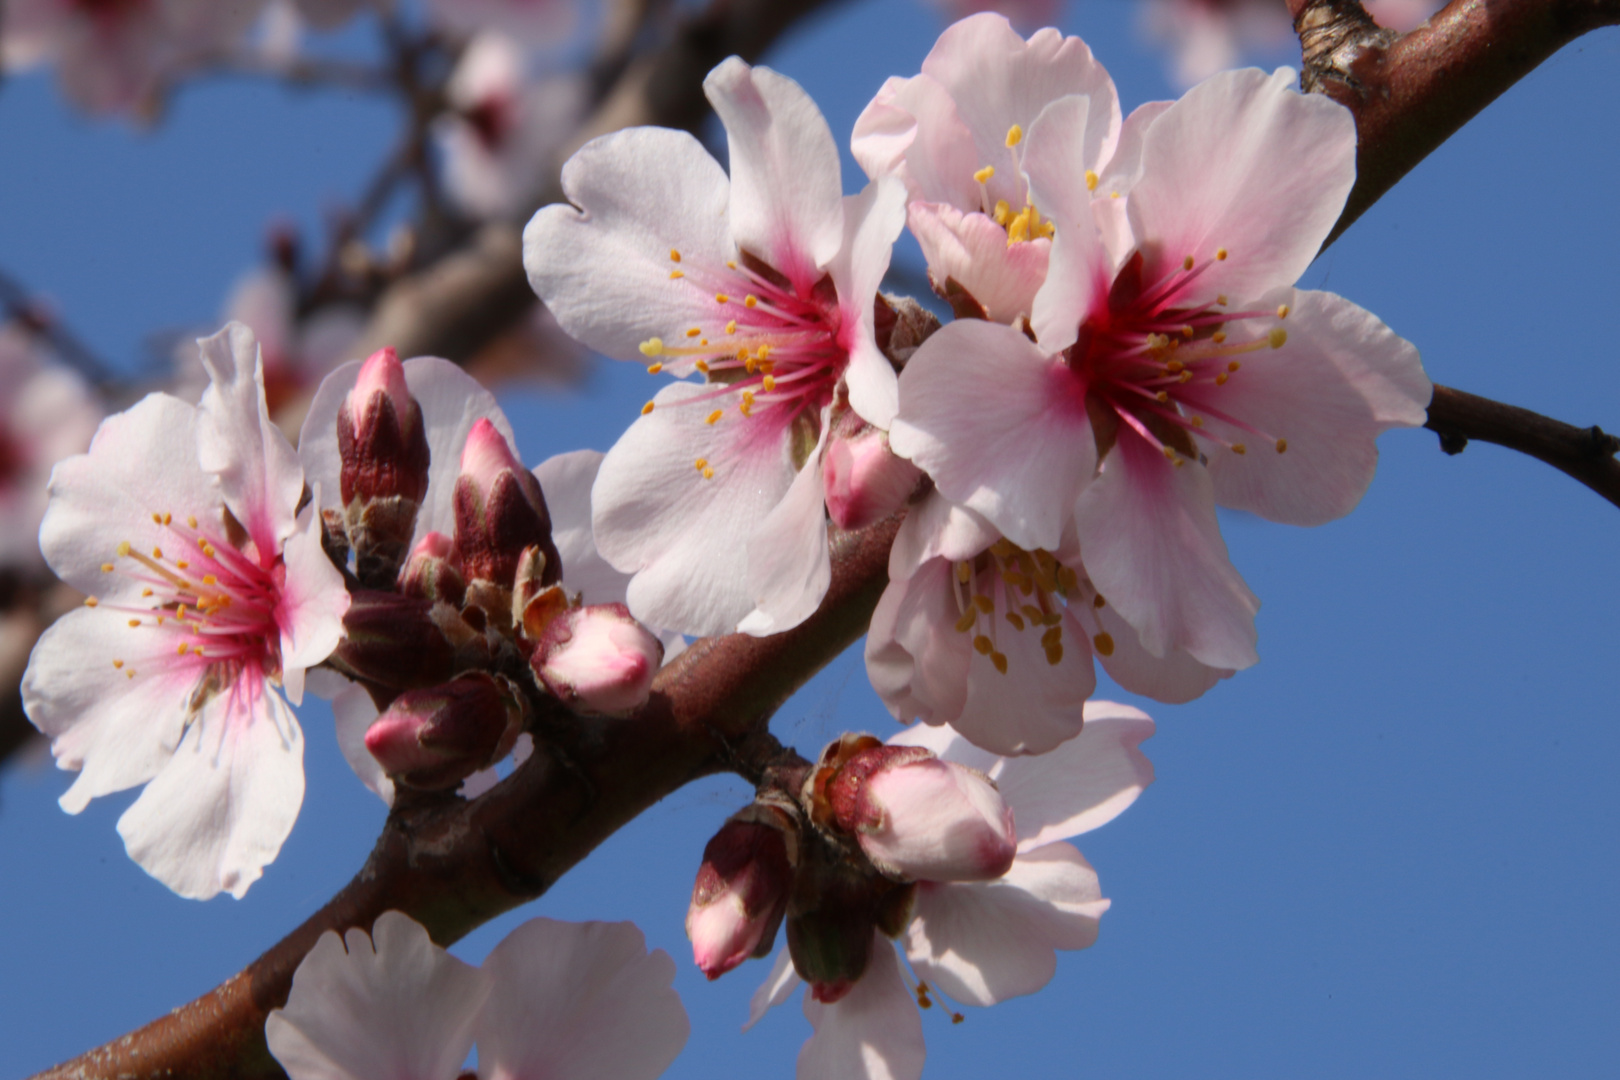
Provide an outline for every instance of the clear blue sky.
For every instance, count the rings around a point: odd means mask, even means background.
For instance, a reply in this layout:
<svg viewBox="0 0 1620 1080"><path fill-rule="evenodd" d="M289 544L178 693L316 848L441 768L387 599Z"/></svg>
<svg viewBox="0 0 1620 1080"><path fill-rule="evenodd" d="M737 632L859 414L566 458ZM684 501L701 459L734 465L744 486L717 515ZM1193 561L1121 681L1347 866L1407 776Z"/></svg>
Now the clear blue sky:
<svg viewBox="0 0 1620 1080"><path fill-rule="evenodd" d="M1093 950L1061 956L1057 979L1039 996L969 1013L962 1026L926 1015L930 1077L1492 1077L1605 1075L1620 1061L1620 859L1620 662L1620 521L1616 509L1544 465L1480 444L1451 459L1422 431L1386 435L1379 475L1361 508L1344 522L1306 531L1227 514L1223 525L1234 561L1260 597L1260 664L1186 707L1149 706L1160 732L1146 747L1160 778L1133 809L1081 843L1114 903ZM1416 343L1434 380L1567 418L1620 430L1620 356L1616 356L1620 30L1593 34L1538 70L1404 180L1313 267L1304 282L1352 297ZM190 88L151 136L71 115L48 80L33 75L0 88L0 265L53 296L73 325L103 353L131 361L156 328L213 322L230 281L256 258L265 221L279 214L313 224L325 202L355 193L390 142L396 118L374 102L235 83ZM0 786L0 1077L28 1073L114 1037L217 985L307 915L359 868L384 815L340 761L324 709L306 708L308 797L286 849L242 902L177 900L125 857L113 824L133 795L103 799L74 819L54 804L69 779L47 765L8 769ZM711 831L748 796L741 781L714 780L679 792L624 831L538 903L477 932L455 951L475 961L524 917L632 919L676 958L694 1036L669 1076L787 1075L808 1027L794 1003L745 1036L736 1033L765 965L751 964L709 985L691 965L681 924L700 852ZM914 73L939 24L913 0L846 4L785 42L766 62L802 81L841 137L886 75ZM580 393L504 395L528 461L583 444L606 449L647 394L640 369L604 364ZM843 729L892 731L855 652L840 659L779 714L772 729L808 754ZM1159 58L1136 41L1129 3L1077 0L1066 18L1116 76L1125 106L1170 94Z"/></svg>

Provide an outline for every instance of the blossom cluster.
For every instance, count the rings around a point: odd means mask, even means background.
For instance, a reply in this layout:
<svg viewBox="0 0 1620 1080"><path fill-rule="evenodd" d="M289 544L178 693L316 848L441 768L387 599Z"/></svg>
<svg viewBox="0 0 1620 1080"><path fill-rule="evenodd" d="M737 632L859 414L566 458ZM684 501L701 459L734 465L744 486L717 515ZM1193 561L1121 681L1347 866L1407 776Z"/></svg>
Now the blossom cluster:
<svg viewBox="0 0 1620 1080"><path fill-rule="evenodd" d="M87 452L55 467L39 541L49 566L88 600L40 639L23 685L26 709L74 780L62 807L145 785L118 825L132 859L182 896L243 895L286 840L303 798L303 733L292 711L307 688L333 697L338 741L360 778L388 802L475 798L555 733L634 723L685 635L778 635L811 619L828 595L837 532L893 528L887 583L864 644L872 686L906 730L891 740L846 733L809 762L784 750L704 851L686 922L697 965L714 979L786 942L753 1005L754 1020L803 982L813 1034L799 1058L800 1077L917 1077L925 1057L918 1011L937 996L982 1007L1044 987L1060 951L1088 947L1110 902L1071 839L1117 817L1153 779L1140 747L1154 724L1141 710L1094 699L1097 663L1127 692L1184 703L1257 661L1256 599L1227 556L1217 505L1289 524L1316 525L1349 513L1371 482L1383 430L1422 424L1431 388L1412 345L1346 298L1297 287L1355 181L1355 126L1345 108L1292 90L1288 72L1231 71L1124 115L1112 80L1081 40L979 14L947 28L917 74L888 80L855 123L850 145L867 183L846 195L835 135L803 88L777 72L728 58L703 83L728 136L729 170L688 133L635 127L587 142L561 170L565 203L535 213L522 240L528 279L561 328L587 347L669 377L605 456L581 450L527 469L495 399L451 362L381 350L325 375L294 446L271 420L273 341L236 322L198 345L207 380L197 404L157 393L103 422ZM267 1035L292 1075L453 1075L476 1039L482 1075L512 1076L586 1032L597 1071L655 1076L685 1039L663 960L647 961L634 928L529 923L477 971L449 957L403 915L316 945ZM612 1058L610 1029L573 1013L555 979L572 965L603 995L622 978L644 989L635 1007L660 1034L633 1063ZM918 240L939 311L880 291L902 229ZM469 95L513 60L472 47ZM550 1010L548 1026L527 1029L513 1018L527 1006ZM496 214L521 203L483 187Z"/></svg>

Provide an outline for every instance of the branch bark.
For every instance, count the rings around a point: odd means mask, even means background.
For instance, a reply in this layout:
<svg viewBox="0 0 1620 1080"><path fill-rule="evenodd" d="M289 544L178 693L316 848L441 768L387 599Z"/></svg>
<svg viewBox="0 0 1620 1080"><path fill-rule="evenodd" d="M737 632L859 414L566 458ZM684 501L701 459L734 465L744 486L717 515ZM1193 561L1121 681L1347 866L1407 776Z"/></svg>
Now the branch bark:
<svg viewBox="0 0 1620 1080"><path fill-rule="evenodd" d="M1579 428L1525 409L1436 384L1425 427L1438 433L1442 450L1453 455L1461 453L1471 439L1489 442L1533 456L1574 478L1620 508L1620 462L1615 456L1620 450L1620 437L1605 432L1598 426Z"/></svg>

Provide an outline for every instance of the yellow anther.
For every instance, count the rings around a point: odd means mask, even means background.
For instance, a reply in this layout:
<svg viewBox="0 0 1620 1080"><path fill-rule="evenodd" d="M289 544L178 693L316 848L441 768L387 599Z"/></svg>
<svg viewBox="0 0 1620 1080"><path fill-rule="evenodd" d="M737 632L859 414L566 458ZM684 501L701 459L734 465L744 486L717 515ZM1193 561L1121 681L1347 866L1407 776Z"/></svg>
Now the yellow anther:
<svg viewBox="0 0 1620 1080"><path fill-rule="evenodd" d="M994 177L995 171L994 166L987 165L973 173L974 178L979 184L984 184Z"/></svg>
<svg viewBox="0 0 1620 1080"><path fill-rule="evenodd" d="M141 593L141 598L148 598L155 594L152 589L149 587L143 589Z"/></svg>
<svg viewBox="0 0 1620 1080"><path fill-rule="evenodd" d="M1062 632L1061 627L1052 627L1044 632L1041 637L1042 644L1047 647L1061 641Z"/></svg>
<svg viewBox="0 0 1620 1080"><path fill-rule="evenodd" d="M986 614L992 614L994 610L994 603L989 596L978 594L973 597L973 605L980 611Z"/></svg>
<svg viewBox="0 0 1620 1080"><path fill-rule="evenodd" d="M177 656L184 656L188 650L188 643L180 643L177 648Z"/></svg>
<svg viewBox="0 0 1620 1080"><path fill-rule="evenodd" d="M1225 331L1217 331L1213 333L1211 340L1216 344L1220 344L1225 342L1227 338Z"/></svg>
<svg viewBox="0 0 1620 1080"><path fill-rule="evenodd" d="M745 417L750 415L755 402L755 396L752 391L744 391L741 402L739 406L739 410Z"/></svg>
<svg viewBox="0 0 1620 1080"><path fill-rule="evenodd" d="M642 408L641 413L643 416L650 414L655 408L654 402L648 401Z"/></svg>
<svg viewBox="0 0 1620 1080"><path fill-rule="evenodd" d="M1219 248L1216 252L1215 257L1217 261L1225 261L1228 257L1228 251L1224 248Z"/></svg>
<svg viewBox="0 0 1620 1080"><path fill-rule="evenodd" d="M1050 666L1056 666L1061 663L1063 656L1063 649L1060 642L1045 649L1045 656L1047 661Z"/></svg>
<svg viewBox="0 0 1620 1080"><path fill-rule="evenodd" d="M694 464L696 469L700 471L708 467L709 464L706 458L697 458Z"/></svg>
<svg viewBox="0 0 1620 1080"><path fill-rule="evenodd" d="M1055 237L1055 222L1049 220L1041 224L1039 232L1042 236L1049 239Z"/></svg>
<svg viewBox="0 0 1620 1080"><path fill-rule="evenodd" d="M211 574L203 576L203 584L209 586L213 586L217 585L217 577Z"/></svg>
<svg viewBox="0 0 1620 1080"><path fill-rule="evenodd" d="M723 417L723 410L716 409L707 416L705 422L711 426L718 422Z"/></svg>
<svg viewBox="0 0 1620 1080"><path fill-rule="evenodd" d="M202 549L205 555L210 558L214 558L216 554L216 549L211 544L203 543L202 545Z"/></svg>
<svg viewBox="0 0 1620 1080"><path fill-rule="evenodd" d="M1246 454L1246 445L1242 443L1236 443L1232 445L1232 451L1237 454L1241 455Z"/></svg>
<svg viewBox="0 0 1620 1080"><path fill-rule="evenodd" d="M132 680L135 676L136 672L132 669L125 672L127 678Z"/></svg>
<svg viewBox="0 0 1620 1080"><path fill-rule="evenodd" d="M709 341L706 337L702 339L700 339L699 344L701 346L705 346L709 345Z"/></svg>
<svg viewBox="0 0 1620 1080"><path fill-rule="evenodd" d="M1096 172L1091 170L1087 170L1084 176L1086 187L1089 192L1094 192L1099 184L1099 178Z"/></svg>
<svg viewBox="0 0 1620 1080"><path fill-rule="evenodd" d="M1291 311L1290 307L1286 304L1280 304L1276 310L1276 315L1278 319L1285 319Z"/></svg>
<svg viewBox="0 0 1620 1080"><path fill-rule="evenodd" d="M140 619L128 619L128 624L131 628L140 627Z"/></svg>
<svg viewBox="0 0 1620 1080"><path fill-rule="evenodd" d="M1268 340L1272 349L1279 349L1286 343L1287 337L1286 331L1282 327L1272 328L1268 336Z"/></svg>
<svg viewBox="0 0 1620 1080"><path fill-rule="evenodd" d="M972 644L973 648L982 655L989 655L994 649L993 643L989 637L981 634L974 637Z"/></svg>
<svg viewBox="0 0 1620 1080"><path fill-rule="evenodd" d="M707 375L710 371L710 368L705 359L698 359L694 365L695 369L702 373Z"/></svg>
<svg viewBox="0 0 1620 1080"><path fill-rule="evenodd" d="M189 562L185 560L180 560L175 563L177 569L184 570L189 568Z"/></svg>
<svg viewBox="0 0 1620 1080"><path fill-rule="evenodd" d="M1234 373L1240 369L1241 365L1239 361L1233 360L1228 362L1226 371Z"/></svg>
<svg viewBox="0 0 1620 1080"><path fill-rule="evenodd" d="M672 280L680 279L684 277L683 271L677 269L670 271L669 278Z"/></svg>
<svg viewBox="0 0 1620 1080"><path fill-rule="evenodd" d="M1000 560L1005 560L1011 557L1016 550L1009 540L1004 538L1000 538L991 546L990 550L995 557Z"/></svg>
<svg viewBox="0 0 1620 1080"><path fill-rule="evenodd" d="M187 520L189 527L193 529L197 528L198 524L197 520L194 516L190 516Z"/></svg>
<svg viewBox="0 0 1620 1080"><path fill-rule="evenodd" d="M1189 339L1193 337L1194 333L1194 328L1190 325L1183 325L1180 329L1180 333L1184 339Z"/></svg>
<svg viewBox="0 0 1620 1080"><path fill-rule="evenodd" d="M1229 377L1226 372L1219 372L1215 377L1214 381L1217 386L1225 385Z"/></svg>
<svg viewBox="0 0 1620 1080"><path fill-rule="evenodd" d="M677 250L672 248L669 253L669 257L672 262L679 263L682 259L681 253Z"/></svg>
<svg viewBox="0 0 1620 1080"><path fill-rule="evenodd" d="M744 306L751 309L756 307L758 302L757 298L754 294L750 294L745 297Z"/></svg>
<svg viewBox="0 0 1620 1080"><path fill-rule="evenodd" d="M725 331L728 335L736 333L737 324L735 320L730 320L726 326Z"/></svg>
<svg viewBox="0 0 1620 1080"><path fill-rule="evenodd" d="M756 352L757 359L762 362L766 361L770 355L773 347L768 343L760 345Z"/></svg>
<svg viewBox="0 0 1620 1080"><path fill-rule="evenodd" d="M1276 451L1280 454L1286 452L1288 445L1286 438L1277 438L1275 445Z"/></svg>
<svg viewBox="0 0 1620 1080"><path fill-rule="evenodd" d="M647 373L656 375L663 370L663 366L662 362L655 362L647 368Z"/></svg>
<svg viewBox="0 0 1620 1080"><path fill-rule="evenodd" d="M970 609L959 618L955 625L956 631L960 633L966 633L973 627L977 620L977 610Z"/></svg>
<svg viewBox="0 0 1620 1080"><path fill-rule="evenodd" d="M717 293L715 297L716 302L723 305L729 302L730 298L727 294Z"/></svg>
<svg viewBox="0 0 1620 1080"><path fill-rule="evenodd" d="M991 652L989 655L993 665L999 673L1005 675L1008 669L1008 664L1007 657L1003 654L999 652Z"/></svg>
<svg viewBox="0 0 1620 1080"><path fill-rule="evenodd" d="M1121 196L1118 191L1110 191L1110 199L1117 199Z"/></svg>
<svg viewBox="0 0 1620 1080"><path fill-rule="evenodd" d="M1009 246L1016 243L1026 241L1029 237L1031 223L1030 216L1032 208L1026 207L1007 224Z"/></svg>
<svg viewBox="0 0 1620 1080"><path fill-rule="evenodd" d="M162 516L162 524L166 526L170 525L172 521L172 514L168 512L164 512Z"/></svg>
<svg viewBox="0 0 1620 1080"><path fill-rule="evenodd" d="M163 524L162 515L158 513L154 512L151 515L153 523L161 525Z"/></svg>
<svg viewBox="0 0 1620 1080"><path fill-rule="evenodd" d="M85 606L93 608L98 605L98 601L96 597L91 596L86 598L84 602Z"/></svg>
<svg viewBox="0 0 1620 1080"><path fill-rule="evenodd" d="M1011 625L1017 630L1021 631L1025 629L1026 625L1025 621L1019 614L1010 611L1006 613L1006 618Z"/></svg>
<svg viewBox="0 0 1620 1080"><path fill-rule="evenodd" d="M1022 612L1031 623L1036 625L1040 625L1044 623L1045 613L1033 605L1026 604L1022 606Z"/></svg>
<svg viewBox="0 0 1620 1080"><path fill-rule="evenodd" d="M1010 205L1004 200L998 200L994 208L992 216L998 225L1005 227L1007 224L1011 214Z"/></svg>
<svg viewBox="0 0 1620 1080"><path fill-rule="evenodd" d="M103 563L100 570L104 573L111 573L115 568L112 563Z"/></svg>
<svg viewBox="0 0 1620 1080"><path fill-rule="evenodd" d="M1023 137L1023 130L1021 125L1015 123L1009 127L1006 137L1005 144L1008 148L1016 147L1021 141Z"/></svg>
<svg viewBox="0 0 1620 1080"><path fill-rule="evenodd" d="M1189 255L1184 258L1182 265L1184 271L1190 271L1194 265L1194 261L1193 256Z"/></svg>
<svg viewBox="0 0 1620 1080"><path fill-rule="evenodd" d="M1172 359L1166 363L1165 370L1167 374L1177 374L1184 370L1184 366L1180 361Z"/></svg>
<svg viewBox="0 0 1620 1080"><path fill-rule="evenodd" d="M116 669L122 669L125 662L121 659L115 659L111 662Z"/></svg>
<svg viewBox="0 0 1620 1080"><path fill-rule="evenodd" d="M1156 401L1162 404L1168 403L1169 397L1168 392L1161 390L1154 394Z"/></svg>
<svg viewBox="0 0 1620 1080"><path fill-rule="evenodd" d="M689 338L698 337L701 333L701 328L695 327L689 329L685 332L685 336Z"/></svg>
<svg viewBox="0 0 1620 1080"><path fill-rule="evenodd" d="M1094 636L1093 643L1096 652L1103 657L1110 657L1114 652L1115 644L1110 634L1105 631Z"/></svg>
<svg viewBox="0 0 1620 1080"><path fill-rule="evenodd" d="M1181 373L1178 381L1183 384L1187 383L1192 379L1193 375L1192 371L1186 370Z"/></svg>
<svg viewBox="0 0 1620 1080"><path fill-rule="evenodd" d="M714 469L711 467L705 467L702 471L702 475L705 480L711 480L714 476Z"/></svg>
<svg viewBox="0 0 1620 1080"><path fill-rule="evenodd" d="M955 564L955 573L957 581L962 584L967 584L971 579L972 571L971 566L967 561L962 561Z"/></svg>
<svg viewBox="0 0 1620 1080"><path fill-rule="evenodd" d="M734 270L738 269L737 262L730 260L728 260L725 265L730 269Z"/></svg>
<svg viewBox="0 0 1620 1080"><path fill-rule="evenodd" d="M128 557L131 552L131 545L126 541L121 541L118 545L116 551L117 555L121 557Z"/></svg>
<svg viewBox="0 0 1620 1080"><path fill-rule="evenodd" d="M1060 589L1065 595L1075 592L1078 587L1078 575L1072 568L1059 565L1057 572Z"/></svg>
<svg viewBox="0 0 1620 1080"><path fill-rule="evenodd" d="M762 387L766 392L770 392L774 390L776 386L776 381L773 376L767 375L762 378Z"/></svg>
<svg viewBox="0 0 1620 1080"><path fill-rule="evenodd" d="M644 342L639 345L639 350L645 355L649 357L661 356L664 352L664 344L661 338L657 337L653 337Z"/></svg>
<svg viewBox="0 0 1620 1080"><path fill-rule="evenodd" d="M1173 463L1178 459L1174 448L1165 445L1162 449L1164 456Z"/></svg>
<svg viewBox="0 0 1620 1080"><path fill-rule="evenodd" d="M1094 597L1093 604L1094 608L1099 609L1099 610L1106 606L1106 601L1104 595L1099 594Z"/></svg>
<svg viewBox="0 0 1620 1080"><path fill-rule="evenodd" d="M1224 294L1217 295L1216 303L1220 306L1228 306L1228 297Z"/></svg>
<svg viewBox="0 0 1620 1080"><path fill-rule="evenodd" d="M1191 426L1196 429L1198 428L1202 428L1203 424L1203 417L1195 415L1191 417L1190 422Z"/></svg>

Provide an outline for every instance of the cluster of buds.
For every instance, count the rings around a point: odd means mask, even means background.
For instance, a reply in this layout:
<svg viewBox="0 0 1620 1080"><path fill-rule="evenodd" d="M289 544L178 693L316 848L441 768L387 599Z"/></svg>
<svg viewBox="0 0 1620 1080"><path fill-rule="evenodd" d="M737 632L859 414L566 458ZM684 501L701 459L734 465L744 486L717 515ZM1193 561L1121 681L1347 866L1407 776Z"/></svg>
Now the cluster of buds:
<svg viewBox="0 0 1620 1080"><path fill-rule="evenodd" d="M375 352L362 366L356 383L339 410L337 422L344 527L357 559L356 575L370 588L389 584L409 545L418 512L428 486L430 455L421 407L409 394L402 365L392 347Z"/></svg>
<svg viewBox="0 0 1620 1080"><path fill-rule="evenodd" d="M527 708L522 691L503 676L471 671L440 685L401 693L371 726L364 739L367 749L396 783L421 790L436 790L454 787L474 772L491 766L509 753L526 724Z"/></svg>
<svg viewBox="0 0 1620 1080"><path fill-rule="evenodd" d="M706 848L686 922L698 966L713 979L750 957L767 955L784 918L792 962L816 999L830 1004L846 995L866 971L876 931L895 938L907 927L917 883L985 881L1002 877L1012 865L1017 843L1012 813L990 779L976 770L941 759L922 747L889 746L868 735L846 735L829 745L792 795L767 787L752 805L727 822Z"/></svg>

